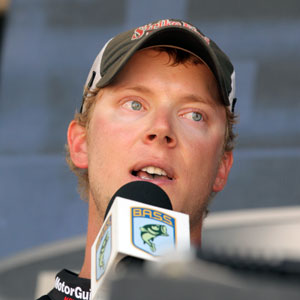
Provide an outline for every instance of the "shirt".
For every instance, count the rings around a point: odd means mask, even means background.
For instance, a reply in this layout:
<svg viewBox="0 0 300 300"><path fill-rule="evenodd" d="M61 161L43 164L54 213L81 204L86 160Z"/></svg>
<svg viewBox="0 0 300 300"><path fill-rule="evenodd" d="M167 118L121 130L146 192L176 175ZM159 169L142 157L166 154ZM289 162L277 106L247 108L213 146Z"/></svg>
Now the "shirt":
<svg viewBox="0 0 300 300"><path fill-rule="evenodd" d="M57 274L55 281L55 286L48 294L41 297L37 300L89 300L91 292L90 287L90 280L88 279L78 277L78 275L68 270L65 269Z"/></svg>

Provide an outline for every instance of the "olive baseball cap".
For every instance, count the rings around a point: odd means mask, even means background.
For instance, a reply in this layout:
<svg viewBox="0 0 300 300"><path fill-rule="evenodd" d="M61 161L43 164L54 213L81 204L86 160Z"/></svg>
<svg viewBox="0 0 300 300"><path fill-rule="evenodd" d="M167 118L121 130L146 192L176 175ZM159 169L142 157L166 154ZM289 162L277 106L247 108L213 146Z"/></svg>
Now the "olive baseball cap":
<svg viewBox="0 0 300 300"><path fill-rule="evenodd" d="M168 46L178 48L192 53L197 56L206 63L216 78L223 103L233 112L236 101L235 94L235 74L234 67L225 53L209 38L193 25L184 21L175 19L164 19L121 33L108 41L101 50L97 56L91 68L86 81L80 113L84 111L84 100L88 93L96 88L102 88L110 84L115 77L129 60L138 50L150 47L159 46Z"/></svg>

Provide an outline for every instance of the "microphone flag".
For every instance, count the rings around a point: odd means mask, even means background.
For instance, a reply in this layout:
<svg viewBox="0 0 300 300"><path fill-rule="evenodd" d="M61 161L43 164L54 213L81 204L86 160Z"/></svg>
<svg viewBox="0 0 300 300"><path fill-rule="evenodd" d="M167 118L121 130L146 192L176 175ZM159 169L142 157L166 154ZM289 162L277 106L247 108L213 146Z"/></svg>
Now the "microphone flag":
<svg viewBox="0 0 300 300"><path fill-rule="evenodd" d="M178 251L187 251L190 247L189 216L185 214L143 203L117 196L114 200L112 205L96 238L91 251L91 299L102 299L107 293L107 288L106 279L112 275L118 263L126 256L138 258L143 260L154 261L160 259L165 255L171 252Z"/></svg>

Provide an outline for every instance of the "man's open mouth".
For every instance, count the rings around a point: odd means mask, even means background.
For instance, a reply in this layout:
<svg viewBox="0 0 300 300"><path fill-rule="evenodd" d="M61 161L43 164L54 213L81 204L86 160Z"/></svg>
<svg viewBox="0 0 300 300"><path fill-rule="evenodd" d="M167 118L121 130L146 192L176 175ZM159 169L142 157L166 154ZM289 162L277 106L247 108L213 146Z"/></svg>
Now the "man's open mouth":
<svg viewBox="0 0 300 300"><path fill-rule="evenodd" d="M162 179L173 180L173 178L172 177L168 175L166 171L160 168L152 166L143 167L143 168L139 170L134 170L130 173L135 176L145 180Z"/></svg>

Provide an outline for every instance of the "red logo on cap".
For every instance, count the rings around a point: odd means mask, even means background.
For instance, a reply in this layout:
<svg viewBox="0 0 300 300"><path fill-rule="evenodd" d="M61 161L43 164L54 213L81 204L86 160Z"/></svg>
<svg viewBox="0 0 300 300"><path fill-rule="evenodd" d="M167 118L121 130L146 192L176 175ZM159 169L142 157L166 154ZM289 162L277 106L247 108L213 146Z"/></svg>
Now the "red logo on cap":
<svg viewBox="0 0 300 300"><path fill-rule="evenodd" d="M156 23L152 23L136 28L131 38L131 40L136 40L141 38L145 35L152 31L163 27L172 26L184 27L194 31L196 33L200 35L205 41L209 46L210 42L210 39L205 36L198 31L195 27L185 22L181 21L175 21L167 19L163 20L161 20Z"/></svg>

